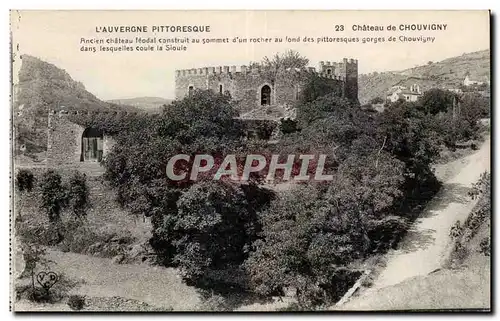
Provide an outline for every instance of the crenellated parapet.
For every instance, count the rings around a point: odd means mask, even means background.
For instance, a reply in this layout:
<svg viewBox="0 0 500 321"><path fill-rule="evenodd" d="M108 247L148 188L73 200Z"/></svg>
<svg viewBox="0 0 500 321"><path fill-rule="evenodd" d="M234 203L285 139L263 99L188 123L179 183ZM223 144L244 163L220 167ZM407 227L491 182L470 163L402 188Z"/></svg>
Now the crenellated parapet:
<svg viewBox="0 0 500 321"><path fill-rule="evenodd" d="M301 68L282 68L274 69L257 64L245 65L207 66L207 67L176 70L175 77L175 95L178 100L191 94L195 90L211 90L217 93L229 93L234 100L240 102L241 110L245 111L269 105L275 105L285 103L292 104L299 99L303 87L309 76L314 75L328 80L329 86L336 87L333 91L344 97L357 101L358 73L358 60L345 58L340 61L321 61L318 66L314 67L309 66Z"/></svg>
<svg viewBox="0 0 500 321"><path fill-rule="evenodd" d="M258 70L250 70L250 68L244 65L242 66L231 66L223 66L196 68L176 70L176 77L184 76L203 75L226 74L230 74L241 73L245 74L249 72L256 71Z"/></svg>
<svg viewBox="0 0 500 321"><path fill-rule="evenodd" d="M111 116L115 116L119 117L124 116L147 115L149 114L146 112L116 111L111 111L101 110L97 111L93 110L78 110L60 109L58 110L52 109L48 112L50 116L57 116L61 117L66 116L79 116L77 115L84 116L98 115Z"/></svg>
<svg viewBox="0 0 500 321"><path fill-rule="evenodd" d="M176 77L180 78L185 77L201 76L220 75L227 75L231 76L238 75L268 75L271 70L267 68L259 66L235 65L230 66L216 66L176 70ZM301 74L301 75L314 74L325 78L341 80L345 79L345 65L357 65L357 60L344 58L344 62L320 61L318 69L314 67L296 68L289 68L283 71L279 71L282 73Z"/></svg>

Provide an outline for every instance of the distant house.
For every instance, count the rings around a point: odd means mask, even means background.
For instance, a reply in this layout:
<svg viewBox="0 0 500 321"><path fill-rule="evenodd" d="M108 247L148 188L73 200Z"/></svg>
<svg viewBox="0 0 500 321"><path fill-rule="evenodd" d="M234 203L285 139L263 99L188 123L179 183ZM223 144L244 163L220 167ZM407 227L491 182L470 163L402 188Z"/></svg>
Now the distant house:
<svg viewBox="0 0 500 321"><path fill-rule="evenodd" d="M463 82L463 85L466 86L478 85L482 85L485 83L480 81L474 80L472 80L469 73L467 73Z"/></svg>
<svg viewBox="0 0 500 321"><path fill-rule="evenodd" d="M386 97L387 101L394 102L399 101L397 100L402 99L409 102L414 102L418 100L418 98L422 96L422 93L419 85L415 84L409 87L409 89L403 86L393 86L389 91Z"/></svg>

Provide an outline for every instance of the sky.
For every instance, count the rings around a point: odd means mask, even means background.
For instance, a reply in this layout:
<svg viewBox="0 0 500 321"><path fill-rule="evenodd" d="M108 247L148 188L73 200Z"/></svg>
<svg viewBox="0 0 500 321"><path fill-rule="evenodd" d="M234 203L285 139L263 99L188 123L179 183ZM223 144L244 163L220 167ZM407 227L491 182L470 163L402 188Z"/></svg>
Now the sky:
<svg viewBox="0 0 500 321"><path fill-rule="evenodd" d="M292 48L310 60L310 66L316 66L321 61L341 61L344 57L358 59L359 73L400 70L438 61L465 53L488 49L490 40L489 11L251 11L104 11L11 11L12 44L15 57L24 54L32 55L66 70L74 80L82 82L87 90L104 100L148 96L174 98L176 69L201 68L207 66L241 66ZM117 38L136 40L135 37L178 38L188 37L199 39L229 39L230 43L188 44L186 51L122 52L95 52L81 51L81 40ZM210 32L199 33L177 32L152 32L153 26L209 26ZM147 26L148 33L102 33L102 27ZM284 38L282 43L232 43L233 37L246 38ZM442 30L399 30L400 25L439 25ZM335 38L358 38L359 42L352 43L336 42L317 43L316 39L324 37ZM352 26L365 26L383 27L384 31L354 31ZM435 38L425 43L420 41L406 42L398 40L401 36L413 38ZM310 37L315 42L287 42L285 38ZM13 67L15 83L20 60L16 59ZM388 25L395 26L397 31L387 31ZM395 37L397 41L389 41L389 37ZM372 41L363 43L364 38Z"/></svg>

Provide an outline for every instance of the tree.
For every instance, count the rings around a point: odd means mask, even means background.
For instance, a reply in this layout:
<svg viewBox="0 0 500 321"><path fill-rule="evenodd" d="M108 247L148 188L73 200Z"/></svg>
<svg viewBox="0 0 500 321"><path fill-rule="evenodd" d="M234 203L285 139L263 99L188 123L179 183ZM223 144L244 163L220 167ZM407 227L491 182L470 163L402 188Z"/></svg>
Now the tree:
<svg viewBox="0 0 500 321"><path fill-rule="evenodd" d="M427 113L434 115L440 112L446 112L451 109L454 103L455 98L455 94L451 91L434 88L425 92L422 97L418 101L418 107Z"/></svg>
<svg viewBox="0 0 500 321"><path fill-rule="evenodd" d="M186 179L177 182L166 177L166 166L169 159L176 154L186 154L193 159L195 155L202 154L213 155L217 167L227 154L239 156L258 151L256 146L252 140L245 140L244 124L236 119L237 113L230 97L209 91L194 91L191 96L173 102L147 126L135 126L124 135L119 135L115 146L104 162L106 170L105 177L117 189L119 202L134 213L151 217L153 228L150 243L156 252L160 263L166 265L179 265L183 267L187 277L196 280L203 275L203 270L215 267L209 264L216 256L229 262L234 258L236 265L241 255L241 243L234 243L236 250L227 244L228 253L224 254L213 248L208 248L199 240L223 241L225 236L217 233L222 228L228 237L239 237L246 241L246 227L238 223L233 226L227 225L232 219L256 212L257 205L242 196L247 197L247 188L228 187L210 179L211 172L204 175L200 174L196 181L189 180L191 168L188 164L178 162L174 171L181 170L186 172ZM206 222L206 226L188 226L191 220L204 220L205 208L221 219L223 223ZM206 204L215 200L222 208L214 207ZM235 195L224 202L223 196ZM231 207L235 212L228 212ZM266 205L263 200L260 206Z"/></svg>
<svg viewBox="0 0 500 321"><path fill-rule="evenodd" d="M297 108L297 120L301 128L308 126L316 120L325 118L329 116L334 117L343 117L351 111L354 107L350 101L344 98L339 97L334 94L327 94L330 90L318 90L322 93L320 94L313 89L312 87L306 87L304 93L304 102L300 103ZM315 91L315 93L311 92Z"/></svg>
<svg viewBox="0 0 500 321"><path fill-rule="evenodd" d="M264 57L262 64L265 67L269 67L273 69L281 69L296 68L300 69L305 68L308 64L310 60L303 56L298 52L293 50L289 50L284 53L278 53L271 57Z"/></svg>
<svg viewBox="0 0 500 321"><path fill-rule="evenodd" d="M45 258L46 253L46 249L45 249L40 246L36 244L31 243L23 242L22 247L23 257L25 265L24 269L21 275L22 278L27 274L29 274L31 278L32 295L35 295L35 270L39 264L46 267L50 261Z"/></svg>
<svg viewBox="0 0 500 321"><path fill-rule="evenodd" d="M53 170L47 170L42 176L40 182L41 198L41 202L40 206L47 214L50 222L57 222L60 218L60 214L63 208L67 205L68 201L66 191L62 183L61 176Z"/></svg>
<svg viewBox="0 0 500 321"><path fill-rule="evenodd" d="M18 210L16 214L18 218L22 218L22 214L24 205L24 199L23 194L31 192L33 190L34 186L35 179L33 174L30 170L24 169L20 169L16 175L15 185L16 189L19 193L19 197L15 199L18 204Z"/></svg>
<svg viewBox="0 0 500 321"><path fill-rule="evenodd" d="M178 210L175 217L167 216L163 225L165 234L183 235L173 242L176 248L175 260L178 264L184 277L194 282L202 281L208 269L224 269L242 262L245 256L244 249L250 236L246 235L247 228L255 224L252 220L245 195L239 186L223 182L207 182L194 185L182 194L177 203ZM168 223L174 218L173 224Z"/></svg>
<svg viewBox="0 0 500 321"><path fill-rule="evenodd" d="M465 94L460 102L460 116L468 123L469 127L474 130L478 126L478 122L481 118L490 116L490 100L482 95L478 94L470 93L472 94Z"/></svg>
<svg viewBox="0 0 500 321"><path fill-rule="evenodd" d="M399 102L391 105L385 112L383 116L379 117L374 125L377 130L377 136L386 138L386 142L383 149L396 157L396 158L405 163L405 195L404 199L409 201L416 200L420 201L433 195L439 187L437 180L432 170L431 165L439 155L440 147L442 140L440 130L435 121L436 117L431 114L426 114L413 103L403 102Z"/></svg>
<svg viewBox="0 0 500 321"><path fill-rule="evenodd" d="M262 239L254 243L255 250L251 254L245 265L250 278L250 284L255 291L263 295L281 294L287 289L294 289L297 298L302 307L311 308L319 304L331 302L332 298L338 298L342 285L335 285L337 275L343 271L345 265L361 255L365 243L361 226L357 219L337 210L336 205L328 201L324 196L324 191L309 185L296 188L291 192L278 197L271 205L269 209L261 213L260 218L262 225Z"/></svg>
<svg viewBox="0 0 500 321"><path fill-rule="evenodd" d="M264 78L269 78L273 84L277 77L278 73L282 72L288 69L303 69L308 65L309 61L306 57L302 56L299 52L293 50L289 50L283 53L276 53L274 56L270 57L267 56L263 58L261 62L254 62L250 64L250 68L255 67L261 68L261 72L264 76Z"/></svg>

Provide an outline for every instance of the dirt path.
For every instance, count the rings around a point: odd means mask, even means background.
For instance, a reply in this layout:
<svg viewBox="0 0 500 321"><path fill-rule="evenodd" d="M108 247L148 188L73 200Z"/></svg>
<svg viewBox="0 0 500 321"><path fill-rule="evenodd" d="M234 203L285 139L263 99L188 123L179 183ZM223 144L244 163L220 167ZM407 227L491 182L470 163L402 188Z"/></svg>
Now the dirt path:
<svg viewBox="0 0 500 321"><path fill-rule="evenodd" d="M451 227L457 220L464 221L474 206L476 202L471 200L467 193L483 172L490 171L490 138L488 137L477 152L466 157L441 166L436 169L436 174L443 182L443 188L428 205L400 245L398 249L388 253L386 266L375 280L372 286L346 304L345 306L351 308L371 296L376 296L379 289L398 284L408 279L429 274L431 272L441 268L451 248L449 233Z"/></svg>

